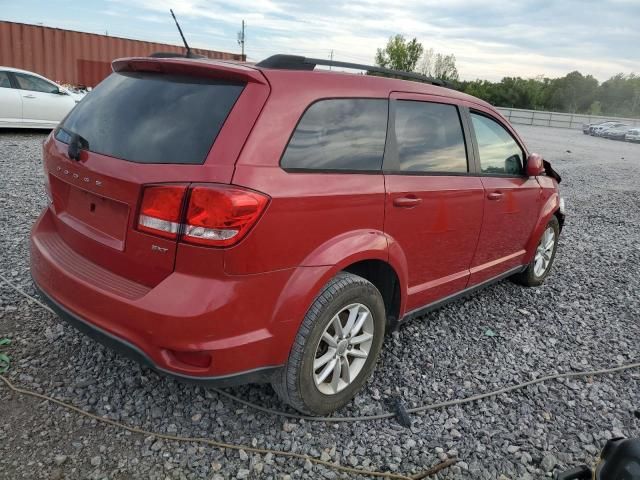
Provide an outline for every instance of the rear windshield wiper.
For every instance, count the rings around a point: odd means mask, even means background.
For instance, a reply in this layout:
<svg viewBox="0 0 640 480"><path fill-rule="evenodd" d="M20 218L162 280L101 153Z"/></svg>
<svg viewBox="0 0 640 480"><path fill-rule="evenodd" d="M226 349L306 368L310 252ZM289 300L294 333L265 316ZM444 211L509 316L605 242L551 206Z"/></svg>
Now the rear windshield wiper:
<svg viewBox="0 0 640 480"><path fill-rule="evenodd" d="M67 152L70 159L79 160L81 150L89 150L89 142L85 138L80 135L76 133L71 132L65 129L61 128L60 130L64 132L68 138L68 148Z"/></svg>

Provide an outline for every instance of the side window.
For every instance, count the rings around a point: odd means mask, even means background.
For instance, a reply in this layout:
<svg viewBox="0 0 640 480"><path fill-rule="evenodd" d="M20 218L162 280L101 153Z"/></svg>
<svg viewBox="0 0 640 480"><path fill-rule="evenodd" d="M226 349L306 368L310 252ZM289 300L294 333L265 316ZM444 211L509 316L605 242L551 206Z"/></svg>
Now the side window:
<svg viewBox="0 0 640 480"><path fill-rule="evenodd" d="M399 167L399 171L415 172L463 173L468 171L467 157L462 126L457 107L453 105L418 101L397 100L395 104L395 127Z"/></svg>
<svg viewBox="0 0 640 480"><path fill-rule="evenodd" d="M509 175L519 175L523 174L524 156L521 148L506 129L497 122L485 116L479 114L471 113L472 124L474 129L479 151L481 172L486 174Z"/></svg>
<svg viewBox="0 0 640 480"><path fill-rule="evenodd" d="M11 85L9 77L7 73L8 72L0 71L0 88L11 88Z"/></svg>
<svg viewBox="0 0 640 480"><path fill-rule="evenodd" d="M373 171L381 169L386 136L388 109L388 101L384 99L325 99L312 104L304 114L297 126L281 160L281 167L287 169L338 170Z"/></svg>
<svg viewBox="0 0 640 480"><path fill-rule="evenodd" d="M49 82L34 76L29 75L16 72L14 74L17 81L20 89L40 92L49 93L57 93L59 88L55 85Z"/></svg>

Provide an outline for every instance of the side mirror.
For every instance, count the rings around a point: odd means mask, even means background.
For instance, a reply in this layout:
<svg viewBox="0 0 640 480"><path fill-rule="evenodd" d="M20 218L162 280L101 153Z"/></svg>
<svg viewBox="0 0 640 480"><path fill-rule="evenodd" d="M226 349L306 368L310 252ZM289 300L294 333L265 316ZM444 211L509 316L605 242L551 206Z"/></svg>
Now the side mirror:
<svg viewBox="0 0 640 480"><path fill-rule="evenodd" d="M543 158L539 154L533 153L528 156L526 164L526 176L533 177L541 175L544 171Z"/></svg>
<svg viewBox="0 0 640 480"><path fill-rule="evenodd" d="M68 93L62 89L60 88L59 87L57 92L54 92L59 95L68 95Z"/></svg>

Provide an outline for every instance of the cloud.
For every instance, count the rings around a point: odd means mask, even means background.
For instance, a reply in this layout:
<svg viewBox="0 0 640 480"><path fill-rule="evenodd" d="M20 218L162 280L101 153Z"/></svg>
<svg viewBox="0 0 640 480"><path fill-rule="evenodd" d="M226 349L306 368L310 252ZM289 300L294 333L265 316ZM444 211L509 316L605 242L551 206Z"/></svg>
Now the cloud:
<svg viewBox="0 0 640 480"><path fill-rule="evenodd" d="M95 30L141 39L180 42L167 10L173 8L193 46L228 51L240 51L235 37L243 19L247 22L246 50L250 59L257 60L276 53L289 53L326 58L333 49L335 59L372 64L377 47L383 47L390 36L400 32L409 38L416 37L427 48L456 55L459 72L464 79L485 78L496 80L506 76L561 76L575 69L604 80L619 72L640 72L640 36L637 21L640 16L640 3L636 0L530 0L515 2L499 0L417 0L411 3L404 0L313 0L301 2L282 0L110 0L105 3L98 0L86 0L80 8L73 2L57 6L47 18L49 26L57 17L64 27L70 18L83 19ZM107 13L96 19L96 12ZM29 9L32 16L39 8Z"/></svg>

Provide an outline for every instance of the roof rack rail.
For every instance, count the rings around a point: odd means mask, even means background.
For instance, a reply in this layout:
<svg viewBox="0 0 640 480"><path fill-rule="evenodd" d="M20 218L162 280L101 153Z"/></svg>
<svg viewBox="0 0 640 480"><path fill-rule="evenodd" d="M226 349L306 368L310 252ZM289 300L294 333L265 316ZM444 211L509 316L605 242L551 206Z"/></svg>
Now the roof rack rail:
<svg viewBox="0 0 640 480"><path fill-rule="evenodd" d="M273 69L280 69L303 70L309 71L314 69L317 65L337 67L351 69L364 70L370 72L383 74L404 79L414 80L435 85L448 87L450 84L443 80L433 78L413 72L409 72L389 69L381 67L340 61L311 58L301 56L281 54L276 54L265 59L255 65L257 67Z"/></svg>

